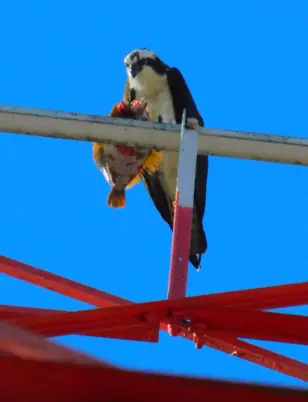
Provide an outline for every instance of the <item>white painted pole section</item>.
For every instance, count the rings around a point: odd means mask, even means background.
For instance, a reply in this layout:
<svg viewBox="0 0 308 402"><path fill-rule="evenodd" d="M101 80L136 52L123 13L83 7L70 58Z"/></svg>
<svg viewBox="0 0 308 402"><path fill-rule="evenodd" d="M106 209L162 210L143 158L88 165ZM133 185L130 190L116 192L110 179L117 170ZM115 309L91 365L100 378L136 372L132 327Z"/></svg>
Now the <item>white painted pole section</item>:
<svg viewBox="0 0 308 402"><path fill-rule="evenodd" d="M193 208L194 196L196 165L197 156L198 148L198 132L194 130L188 130L183 126L181 132L181 138L179 154L178 171L177 184L179 196L179 205L182 207L188 207ZM186 121L186 117L184 121Z"/></svg>
<svg viewBox="0 0 308 402"><path fill-rule="evenodd" d="M7 106L3 105L0 109L0 132L6 132L85 141L101 141L105 143L120 143L135 146L157 147L161 149L178 151L180 142L180 125L164 124L93 115L82 115L82 114ZM295 164L308 166L308 138L299 138L283 136L252 133L228 130L198 128L199 138L198 153L221 156Z"/></svg>

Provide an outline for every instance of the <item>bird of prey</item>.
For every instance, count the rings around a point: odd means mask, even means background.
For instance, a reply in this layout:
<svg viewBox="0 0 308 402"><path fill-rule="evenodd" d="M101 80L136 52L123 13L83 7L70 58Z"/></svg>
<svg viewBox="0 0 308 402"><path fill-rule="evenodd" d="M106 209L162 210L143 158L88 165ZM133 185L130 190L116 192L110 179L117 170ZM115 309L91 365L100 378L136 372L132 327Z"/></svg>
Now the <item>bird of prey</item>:
<svg viewBox="0 0 308 402"><path fill-rule="evenodd" d="M107 205L116 208L123 208L126 203L125 190L130 188L139 182L140 174L143 172L150 175L157 169L161 160L161 153L155 150L143 148L134 148L127 146L116 144L93 143L93 158L96 164L103 174L108 183L112 188L107 198ZM148 120L146 109L146 102L136 100L130 103L126 103L122 100L119 105L115 104L109 115L113 117L132 118L130 119Z"/></svg>
<svg viewBox="0 0 308 402"><path fill-rule="evenodd" d="M124 102L144 98L147 102L147 106L150 120L162 123L180 124L182 120L183 109L186 108L186 119L196 119L200 127L205 125L183 76L177 68L168 66L152 50L142 48L131 52L124 58L127 76L123 98ZM172 231L173 225L175 196L176 190L178 159L178 152L162 151L162 162L154 174L150 175L145 171L141 173L141 178L152 200L162 217L168 224ZM203 218L205 210L208 169L208 155L197 155L194 202L189 260L196 269L200 270L202 255L207 251L207 240L203 225Z"/></svg>

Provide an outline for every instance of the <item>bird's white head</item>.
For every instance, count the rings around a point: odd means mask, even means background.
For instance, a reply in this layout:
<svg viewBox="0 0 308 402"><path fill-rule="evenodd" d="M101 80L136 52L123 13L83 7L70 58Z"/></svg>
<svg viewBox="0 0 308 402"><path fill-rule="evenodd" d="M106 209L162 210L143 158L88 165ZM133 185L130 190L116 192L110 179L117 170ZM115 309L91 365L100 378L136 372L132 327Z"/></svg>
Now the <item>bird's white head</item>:
<svg viewBox="0 0 308 402"><path fill-rule="evenodd" d="M150 50L145 48L141 48L133 51L126 55L124 59L124 64L125 64L128 77L134 78L145 68L150 68L154 70L158 74L163 75L165 72L167 67L154 52Z"/></svg>

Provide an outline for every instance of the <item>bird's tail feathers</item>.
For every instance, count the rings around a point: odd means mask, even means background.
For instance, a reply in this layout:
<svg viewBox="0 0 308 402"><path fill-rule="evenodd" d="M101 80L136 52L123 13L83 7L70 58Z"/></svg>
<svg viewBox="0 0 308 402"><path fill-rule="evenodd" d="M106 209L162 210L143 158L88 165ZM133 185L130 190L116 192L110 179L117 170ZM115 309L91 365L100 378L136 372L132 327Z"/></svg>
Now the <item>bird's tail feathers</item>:
<svg viewBox="0 0 308 402"><path fill-rule="evenodd" d="M189 260L191 263L196 269L198 272L201 268L202 253L198 254L192 254L189 256Z"/></svg>
<svg viewBox="0 0 308 402"><path fill-rule="evenodd" d="M207 248L207 241L204 229L203 228L202 222L199 218L195 211L193 215L192 226L191 238L190 249L190 254L189 259L193 266L198 270L201 268L201 263L202 255L206 252Z"/></svg>
<svg viewBox="0 0 308 402"><path fill-rule="evenodd" d="M125 191L124 189L120 190L119 190L114 187L113 187L108 196L107 201L107 205L114 208L121 208L125 207L126 202Z"/></svg>

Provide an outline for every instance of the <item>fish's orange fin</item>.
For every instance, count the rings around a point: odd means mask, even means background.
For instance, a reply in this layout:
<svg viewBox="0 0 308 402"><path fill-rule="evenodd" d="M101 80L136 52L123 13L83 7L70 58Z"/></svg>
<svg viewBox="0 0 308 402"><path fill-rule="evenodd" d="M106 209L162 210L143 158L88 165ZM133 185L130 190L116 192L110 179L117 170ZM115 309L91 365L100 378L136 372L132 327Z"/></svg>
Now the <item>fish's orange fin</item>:
<svg viewBox="0 0 308 402"><path fill-rule="evenodd" d="M110 117L117 117L119 113L118 106L118 104L115 104L112 109L110 113L109 114Z"/></svg>
<svg viewBox="0 0 308 402"><path fill-rule="evenodd" d="M104 153L104 144L102 143L93 143L92 150L93 151L92 154L94 160L97 166L100 168L102 167L102 165L100 161L102 160Z"/></svg>
<svg viewBox="0 0 308 402"><path fill-rule="evenodd" d="M160 164L162 160L162 153L153 149L151 151L145 160L142 165L142 170L146 170L150 174L155 172L159 167Z"/></svg>
<svg viewBox="0 0 308 402"><path fill-rule="evenodd" d="M109 194L107 200L107 205L114 208L121 208L125 207L126 201L125 192L124 188L123 190L117 190L116 188L112 188L112 189Z"/></svg>
<svg viewBox="0 0 308 402"><path fill-rule="evenodd" d="M137 173L136 176L133 177L126 186L126 187L124 188L129 189L136 185L139 181L139 173Z"/></svg>

